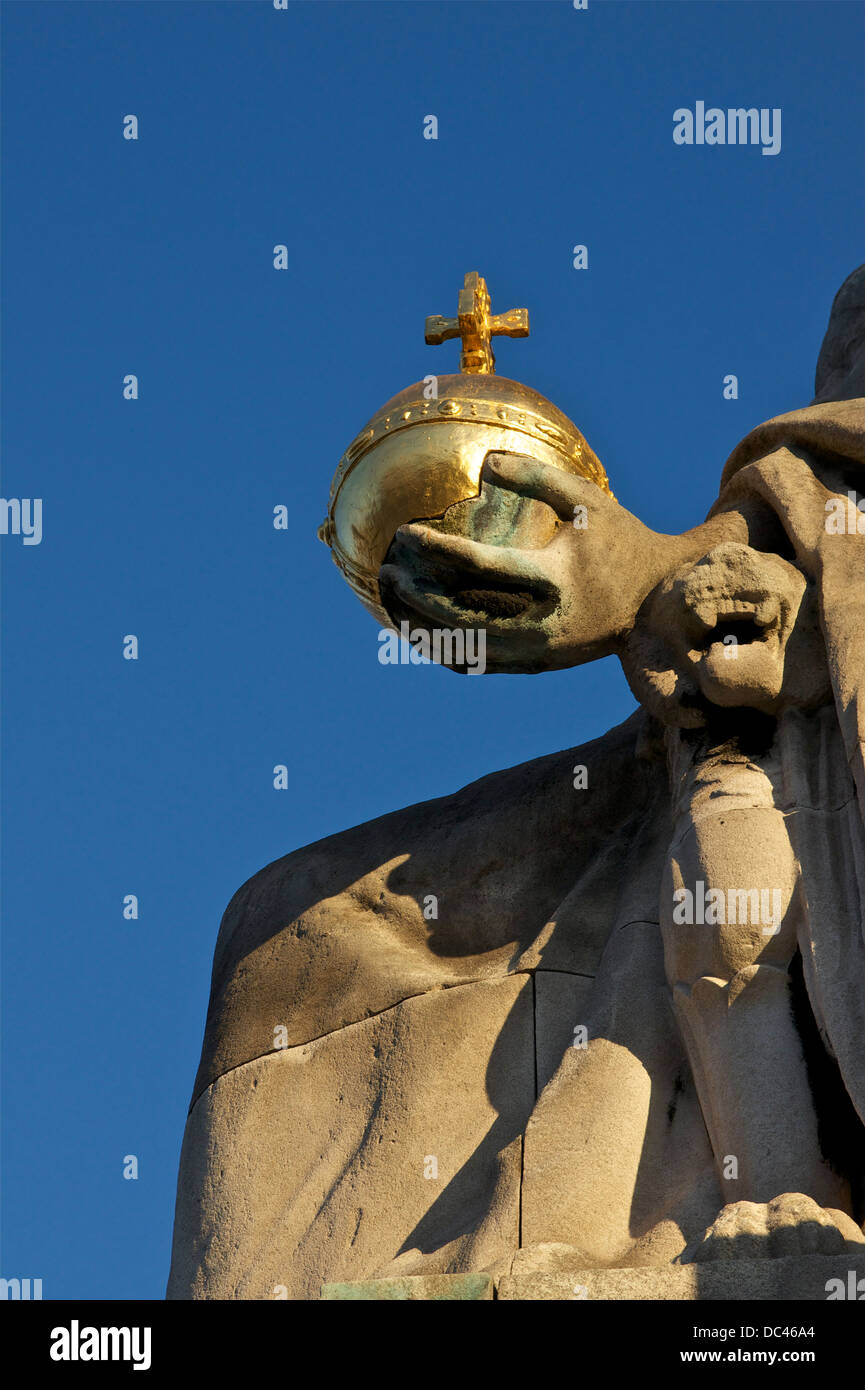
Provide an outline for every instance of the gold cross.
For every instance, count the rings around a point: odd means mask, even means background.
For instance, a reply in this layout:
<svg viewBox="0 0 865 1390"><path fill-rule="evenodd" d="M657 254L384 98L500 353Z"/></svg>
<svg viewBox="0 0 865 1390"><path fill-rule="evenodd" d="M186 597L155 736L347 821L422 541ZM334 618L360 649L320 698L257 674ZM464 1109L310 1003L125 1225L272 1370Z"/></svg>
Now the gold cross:
<svg viewBox="0 0 865 1390"><path fill-rule="evenodd" d="M491 344L492 336L525 337L529 334L528 309L514 309L500 315L490 315L490 297L485 280L475 271L465 274L464 287L459 293L457 318L448 318L436 315L427 317L425 327L425 342L434 346L457 337L462 338L461 371L468 374L495 374L495 359Z"/></svg>

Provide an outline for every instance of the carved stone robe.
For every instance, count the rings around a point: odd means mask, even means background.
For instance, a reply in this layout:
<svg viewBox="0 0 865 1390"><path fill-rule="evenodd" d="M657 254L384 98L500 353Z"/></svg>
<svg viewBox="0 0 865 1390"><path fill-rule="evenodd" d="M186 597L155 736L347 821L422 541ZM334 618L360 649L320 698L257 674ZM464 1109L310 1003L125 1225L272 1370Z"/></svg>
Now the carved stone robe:
<svg viewBox="0 0 865 1390"><path fill-rule="evenodd" d="M225 912L216 948L206 1034L181 1156L169 1299L315 1297L323 1281L510 1268L517 1251L546 1242L576 1247L587 1267L665 1263L714 1219L723 1202L705 1126L668 994L658 923L659 885L672 827L663 749L649 717L643 711L588 745L493 774L448 797L401 810L290 854L265 868L240 889ZM865 399L804 408L761 425L739 445L725 467L716 512L757 497L777 515L796 560L817 582L835 705L787 717L781 743L792 833L809 903L802 955L804 986L826 1059L822 1078L865 1119L865 695L865 535L827 532L825 500L865 489ZM586 765L588 786L574 790L575 765ZM429 893L438 898L437 920L422 915Z"/></svg>

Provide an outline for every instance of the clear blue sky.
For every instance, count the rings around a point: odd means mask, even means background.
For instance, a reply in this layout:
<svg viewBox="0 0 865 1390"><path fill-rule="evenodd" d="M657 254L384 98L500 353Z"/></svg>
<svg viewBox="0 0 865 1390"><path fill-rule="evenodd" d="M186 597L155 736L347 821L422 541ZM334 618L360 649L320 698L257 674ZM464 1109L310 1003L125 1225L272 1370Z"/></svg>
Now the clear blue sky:
<svg viewBox="0 0 865 1390"><path fill-rule="evenodd" d="M634 703L614 661L550 676L466 679L440 668L380 666L375 624L353 597L315 536L337 459L362 422L392 393L427 373L456 369L456 346L424 347L424 315L451 312L465 270L485 274L497 307L529 306L532 338L498 347L499 370L541 389L576 421L606 465L617 497L657 530L678 531L703 520L729 450L757 422L811 400L814 365L834 290L865 255L863 175L865 9L858 3L591 3L584 13L567 3L299 3L277 12L271 0L12 1L3 5L3 496L43 498L42 545L4 536L4 1277L42 1277L45 1297L162 1298L167 1270L179 1145L201 1040L215 932L226 901L248 875L293 848L397 807L449 792L486 772L594 737L629 714ZM696 103L782 109L782 152L673 145L673 111ZM290 766L290 791L272 789L274 764ZM139 375L140 400L122 400L124 374ZM739 401L722 400L722 377L739 375ZM572 269L573 244L589 245L589 270ZM126 633L139 635L140 660L121 659ZM274 244L289 246L290 270L273 270ZM140 896L140 920L122 918L126 893ZM422 139L424 115L439 116L439 141ZM139 116L139 141L121 138L127 113ZM276 504L289 506L289 531L271 527ZM125 1154L139 1157L139 1180L122 1179Z"/></svg>

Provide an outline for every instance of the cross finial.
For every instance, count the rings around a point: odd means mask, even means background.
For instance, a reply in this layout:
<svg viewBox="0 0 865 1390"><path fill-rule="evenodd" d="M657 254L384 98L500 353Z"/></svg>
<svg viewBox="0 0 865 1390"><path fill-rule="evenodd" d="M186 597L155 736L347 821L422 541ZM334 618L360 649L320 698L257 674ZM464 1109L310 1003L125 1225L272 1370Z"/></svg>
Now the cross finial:
<svg viewBox="0 0 865 1390"><path fill-rule="evenodd" d="M436 315L426 317L425 340L427 344L436 345L457 337L462 339L461 371L468 374L495 374L495 360L491 343L492 336L525 337L529 334L528 309L514 309L500 315L490 315L490 297L485 280L475 271L465 274L464 287L459 293L457 318L448 318Z"/></svg>

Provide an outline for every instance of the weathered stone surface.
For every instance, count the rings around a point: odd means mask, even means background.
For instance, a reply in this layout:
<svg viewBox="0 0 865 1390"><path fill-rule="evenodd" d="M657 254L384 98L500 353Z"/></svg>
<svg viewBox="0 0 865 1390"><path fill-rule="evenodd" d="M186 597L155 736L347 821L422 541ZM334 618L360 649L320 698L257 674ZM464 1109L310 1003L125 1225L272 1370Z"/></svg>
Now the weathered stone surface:
<svg viewBox="0 0 865 1390"><path fill-rule="evenodd" d="M683 1231L702 1228L716 1215L721 1199L705 1127L671 1010L655 923L632 923L613 934L586 1011L588 1047L567 1049L556 1073L542 1093L526 1130L523 1182L522 1244L528 1246L551 1242L574 1246L585 1253L584 1265L630 1264L675 1257L685 1246ZM670 1201L669 1172L678 1172L675 1201Z"/></svg>
<svg viewBox="0 0 865 1390"><path fill-rule="evenodd" d="M570 973L555 972L549 969L539 969L535 975L535 1031L537 1078L538 1091L542 1090L555 1073L575 1039L575 1030L586 1023L587 1012L593 981L591 977Z"/></svg>
<svg viewBox="0 0 865 1390"><path fill-rule="evenodd" d="M333 1283L322 1285L321 1298L326 1301L391 1300L414 1300L437 1301L445 1300L492 1301L494 1290L492 1275L475 1273L431 1276L413 1276L396 1279L359 1281L351 1283Z"/></svg>
<svg viewBox="0 0 865 1390"><path fill-rule="evenodd" d="M282 1050L230 1071L204 1093L190 1115L181 1163L170 1298L267 1299L281 1286L293 1298L317 1298L322 1283L390 1275L475 1271L507 1262L518 1242L521 1135L534 1101L532 980L524 975L433 992L301 1047Z"/></svg>
<svg viewBox="0 0 865 1390"><path fill-rule="evenodd" d="M865 1253L836 1256L819 1255L781 1258L739 1259L728 1262L684 1266L672 1264L648 1268L626 1268L521 1274L502 1277L497 1283L496 1299L541 1301L648 1300L742 1301L746 1302L780 1300L803 1301L827 1301L831 1296L865 1298L865 1281L854 1295L859 1280L865 1280Z"/></svg>
<svg viewBox="0 0 865 1390"><path fill-rule="evenodd" d="M303 1044L433 989L542 968L594 975L613 920L631 914L638 879L619 873L614 841L621 826L634 853L659 863L666 848L665 821L668 792L653 763L635 756L644 721L638 715L598 741L492 775L449 796L385 816L287 855L256 874L235 894L224 915L215 952L210 1004L194 1098L224 1072L274 1050L274 1024L284 1022L288 1046ZM575 792L572 768L578 762L587 768L588 788ZM430 893L438 898L438 918L424 918L424 901ZM641 890L653 909L656 890L647 877Z"/></svg>

